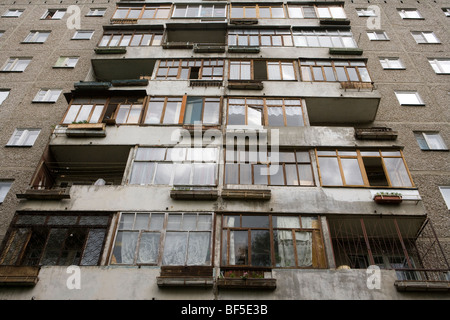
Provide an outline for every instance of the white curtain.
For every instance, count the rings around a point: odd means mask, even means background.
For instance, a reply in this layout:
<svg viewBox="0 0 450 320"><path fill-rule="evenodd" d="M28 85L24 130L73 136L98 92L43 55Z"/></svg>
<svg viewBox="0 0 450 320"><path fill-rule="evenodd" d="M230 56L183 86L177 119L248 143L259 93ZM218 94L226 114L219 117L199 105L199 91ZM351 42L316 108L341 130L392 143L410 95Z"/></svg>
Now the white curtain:
<svg viewBox="0 0 450 320"><path fill-rule="evenodd" d="M187 264L190 265L204 265L208 263L210 259L210 232L190 232L189 237L188 255Z"/></svg>

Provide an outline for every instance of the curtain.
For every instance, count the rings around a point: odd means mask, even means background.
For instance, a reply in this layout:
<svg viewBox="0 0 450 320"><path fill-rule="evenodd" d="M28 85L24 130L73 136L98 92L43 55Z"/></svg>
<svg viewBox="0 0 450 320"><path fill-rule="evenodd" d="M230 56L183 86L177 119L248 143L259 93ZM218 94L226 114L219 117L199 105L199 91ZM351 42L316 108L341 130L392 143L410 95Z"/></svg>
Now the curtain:
<svg viewBox="0 0 450 320"><path fill-rule="evenodd" d="M190 265L204 265L210 262L210 232L190 232L189 237L188 255L187 264Z"/></svg>
<svg viewBox="0 0 450 320"><path fill-rule="evenodd" d="M185 261L187 245L187 238L188 232L167 232L165 241L164 250L163 260L162 265L184 265Z"/></svg>
<svg viewBox="0 0 450 320"><path fill-rule="evenodd" d="M299 267L303 267L312 266L312 233L310 232L295 232L297 252L298 265Z"/></svg>
<svg viewBox="0 0 450 320"><path fill-rule="evenodd" d="M159 247L160 239L160 233L143 232L141 236L139 249L137 263L157 263Z"/></svg>

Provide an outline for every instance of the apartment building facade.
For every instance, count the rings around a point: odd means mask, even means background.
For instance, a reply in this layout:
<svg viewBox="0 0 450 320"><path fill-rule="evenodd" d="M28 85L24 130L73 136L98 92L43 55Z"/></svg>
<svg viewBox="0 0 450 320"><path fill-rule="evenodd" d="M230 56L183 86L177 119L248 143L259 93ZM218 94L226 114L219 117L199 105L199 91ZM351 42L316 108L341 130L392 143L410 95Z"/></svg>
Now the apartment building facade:
<svg viewBox="0 0 450 320"><path fill-rule="evenodd" d="M2 149L0 171L1 200L0 299L196 299L203 300L254 299L279 300L322 299L447 299L449 290L449 173L448 162L449 32L450 1L396 1L95 1L49 1L13 2L2 5L0 49L5 59L1 74L3 101L0 107Z"/></svg>

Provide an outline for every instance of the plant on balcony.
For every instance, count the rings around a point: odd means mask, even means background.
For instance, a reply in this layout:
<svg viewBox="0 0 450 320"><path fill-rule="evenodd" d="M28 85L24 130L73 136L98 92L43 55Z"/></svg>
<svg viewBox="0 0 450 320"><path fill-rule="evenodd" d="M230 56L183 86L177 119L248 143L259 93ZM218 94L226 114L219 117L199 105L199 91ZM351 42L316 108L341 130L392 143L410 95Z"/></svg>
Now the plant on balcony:
<svg viewBox="0 0 450 320"><path fill-rule="evenodd" d="M381 204L398 204L402 202L402 195L401 193L393 192L380 192L375 194L374 199L375 202Z"/></svg>
<svg viewBox="0 0 450 320"><path fill-rule="evenodd" d="M237 289L267 289L274 290L276 287L276 279L272 278L264 278L264 272L256 271L226 271L225 274L221 272L218 279L218 285L220 288Z"/></svg>

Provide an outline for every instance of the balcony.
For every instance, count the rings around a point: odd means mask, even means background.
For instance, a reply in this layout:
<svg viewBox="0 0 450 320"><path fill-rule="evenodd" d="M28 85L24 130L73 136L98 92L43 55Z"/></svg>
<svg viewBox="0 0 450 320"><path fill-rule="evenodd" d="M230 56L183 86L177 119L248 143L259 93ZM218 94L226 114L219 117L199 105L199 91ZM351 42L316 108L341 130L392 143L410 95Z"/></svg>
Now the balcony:
<svg viewBox="0 0 450 320"><path fill-rule="evenodd" d="M226 27L226 23L206 23L175 23L167 24L166 34L163 46L164 49L193 49L194 52L201 53L221 53L225 52Z"/></svg>

